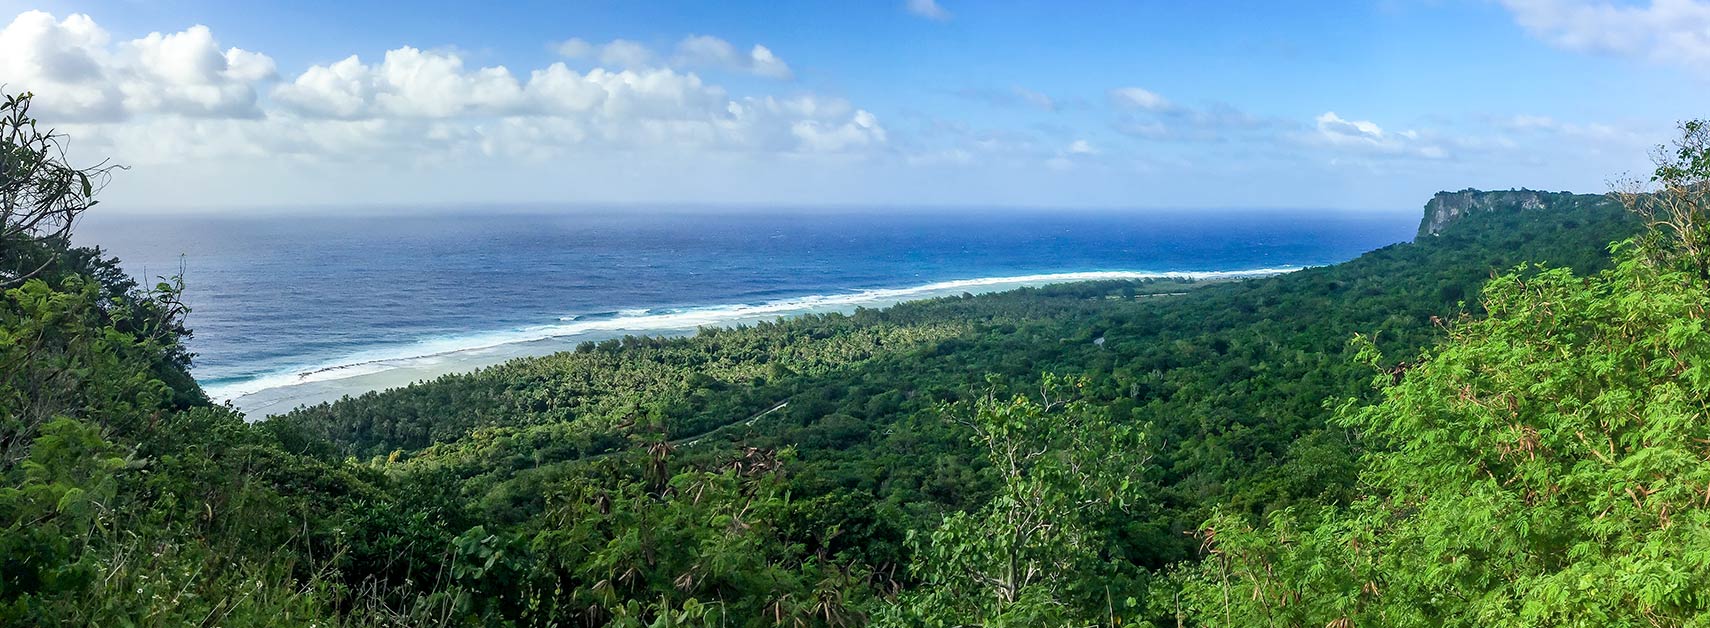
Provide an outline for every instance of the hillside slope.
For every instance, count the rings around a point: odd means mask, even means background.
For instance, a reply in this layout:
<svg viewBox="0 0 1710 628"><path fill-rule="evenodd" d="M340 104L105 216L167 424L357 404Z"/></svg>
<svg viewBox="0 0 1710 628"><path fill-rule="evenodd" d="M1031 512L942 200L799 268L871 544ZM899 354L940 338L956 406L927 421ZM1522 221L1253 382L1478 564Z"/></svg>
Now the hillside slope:
<svg viewBox="0 0 1710 628"><path fill-rule="evenodd" d="M1392 356L1409 356L1447 334L1441 320L1480 315L1474 295L1491 275L1530 260L1587 272L1608 266L1607 243L1634 233L1635 221L1600 197L1567 197L1509 208L1496 195L1418 242L1387 247L1343 264L1259 280L1217 283L1095 282L919 302L844 316L814 316L675 339L628 338L306 409L254 425L204 398L185 374L175 318L173 285L145 293L92 253L51 241L7 243L19 250L66 255L67 267L4 293L0 330L12 339L0 377L4 486L0 486L0 624L281 625L855 625L870 622L910 625L958 600L995 565L1027 563L1005 591L1042 595L1014 625L1151 619L1160 573L1201 556L1193 531L1215 512L1253 516L1295 506L1339 507L1355 498L1356 441L1329 421L1326 399L1370 399L1370 370L1353 362L1348 339L1368 333ZM1049 541L1012 544L1000 523L1033 520Z"/></svg>
<svg viewBox="0 0 1710 628"><path fill-rule="evenodd" d="M1461 213L1430 237L1381 249L1346 263L1263 279L1195 287L1117 282L1070 285L914 303L846 316L817 316L678 339L628 339L307 409L271 420L267 428L307 442L329 441L337 455L387 457L398 474L430 473L456 487L470 518L524 538L543 532L564 487L662 465L676 471L725 468L759 452L792 451L783 480L799 509L783 515L791 557L824 556L889 573L909 560L908 530L930 530L943 514L984 504L996 482L962 424L943 419L942 404L972 401L990 390L1027 392L1045 372L1085 377L1079 396L1123 424L1143 427L1153 448L1148 480L1155 484L1144 515L1115 524L1113 548L1130 564L1151 570L1195 555L1197 542L1186 536L1218 504L1260 513L1303 502L1336 503L1348 497L1356 459L1343 432L1327 428L1325 400L1366 394L1370 372L1352 363L1346 344L1355 333L1371 334L1390 355L1411 355L1443 334L1439 321L1477 312L1477 290L1488 277L1528 261L1592 272L1608 264L1607 244L1634 233L1636 222L1603 196L1473 194L1482 211ZM656 443L751 417L787 403L748 424L734 425L661 458Z"/></svg>

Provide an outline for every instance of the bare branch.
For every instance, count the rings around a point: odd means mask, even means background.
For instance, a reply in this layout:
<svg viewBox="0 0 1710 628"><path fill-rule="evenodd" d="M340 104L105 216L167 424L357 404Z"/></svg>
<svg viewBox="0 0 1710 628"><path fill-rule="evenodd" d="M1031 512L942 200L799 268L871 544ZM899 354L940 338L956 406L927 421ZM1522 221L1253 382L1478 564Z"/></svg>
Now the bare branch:
<svg viewBox="0 0 1710 628"><path fill-rule="evenodd" d="M58 250L69 240L72 227L81 213L97 204L94 196L109 182L112 171L123 168L105 161L88 168L76 168L68 164L65 137L51 129L45 131L38 129L38 121L28 114L33 95L27 92L19 95L7 95L0 102L0 243L9 252L18 250L14 245L27 240L50 242L59 246L42 247L47 259L13 254L0 259L0 288L14 287L39 274L52 265Z"/></svg>

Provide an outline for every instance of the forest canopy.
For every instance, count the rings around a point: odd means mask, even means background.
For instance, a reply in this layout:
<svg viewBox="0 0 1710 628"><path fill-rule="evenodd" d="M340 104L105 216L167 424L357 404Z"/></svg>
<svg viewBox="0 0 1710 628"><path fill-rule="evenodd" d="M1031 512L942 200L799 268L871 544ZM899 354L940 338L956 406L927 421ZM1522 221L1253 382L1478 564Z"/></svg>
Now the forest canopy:
<svg viewBox="0 0 1710 628"><path fill-rule="evenodd" d="M1374 403L1343 400L1331 421L1357 435L1363 447L1356 499L1345 505L1315 505L1274 512L1264 521L1222 512L1201 531L1210 558L1183 573L1188 607L1227 625L1442 625L1687 626L1710 620L1710 462L1707 458L1710 340L1704 321L1710 278L1705 272L1702 231L1710 204L1704 185L1710 173L1702 122L1689 122L1674 149L1662 151L1651 190L1618 195L1647 222L1647 230L1618 247L1616 267L1583 277L1562 269L1507 274L1488 283L1482 294L1488 316L1457 320L1446 339L1420 355L1404 377L1376 382L1382 394ZM1356 340L1361 359L1377 366L1386 363L1370 342Z"/></svg>
<svg viewBox="0 0 1710 628"><path fill-rule="evenodd" d="M8 97L0 125L0 271L0 625L172 625L1018 626L1699 625L1709 604L1710 468L1705 465L1708 331L1704 328L1706 127L1690 122L1648 183L1613 195L1503 192L1419 238L1340 264L1243 282L1116 281L1069 284L782 320L673 338L629 337L297 410L254 423L205 397L191 375L180 280L137 281L98 250L72 246L69 231L114 170L70 166L23 96Z"/></svg>

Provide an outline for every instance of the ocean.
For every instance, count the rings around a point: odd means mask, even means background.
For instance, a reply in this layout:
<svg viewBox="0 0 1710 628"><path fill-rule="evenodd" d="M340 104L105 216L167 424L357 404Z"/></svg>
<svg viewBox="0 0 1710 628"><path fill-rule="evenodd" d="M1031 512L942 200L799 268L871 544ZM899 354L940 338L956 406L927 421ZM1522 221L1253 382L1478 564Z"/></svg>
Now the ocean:
<svg viewBox="0 0 1710 628"><path fill-rule="evenodd" d="M904 300L1085 279L1192 274L1202 276L1261 274L1344 261L1372 249L1412 238L1416 212L1013 210L815 210L628 207L555 211L488 208L410 212L282 211L144 215L90 212L78 226L76 240L120 257L129 273L150 278L184 272L195 356L193 372L212 397L231 401L254 419L296 407L533 355L569 349L580 342L630 334L686 334L701 326L749 323L794 314L886 306Z"/></svg>

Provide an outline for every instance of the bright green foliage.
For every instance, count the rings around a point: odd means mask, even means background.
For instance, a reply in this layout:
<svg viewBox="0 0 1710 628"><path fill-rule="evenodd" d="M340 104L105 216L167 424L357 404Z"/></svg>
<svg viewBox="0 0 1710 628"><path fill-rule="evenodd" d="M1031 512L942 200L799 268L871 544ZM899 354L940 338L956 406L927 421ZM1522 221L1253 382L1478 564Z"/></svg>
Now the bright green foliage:
<svg viewBox="0 0 1710 628"><path fill-rule="evenodd" d="M833 623L883 617L896 621L1087 622L1173 621L1174 597L1149 574L1198 555L1192 531L1218 506L1256 515L1295 505L1341 504L1354 497L1356 440L1327 422L1326 398L1371 397L1369 369L1352 362L1346 339L1358 331L1376 332L1385 351L1415 352L1445 332L1431 318L1453 316L1497 267L1533 257L1596 270L1606 261L1605 243L1632 227L1620 207L1595 197L1558 195L1563 207L1493 210L1468 216L1422 242L1381 249L1346 264L1243 282L1100 282L910 303L880 311L809 317L672 339L629 338L300 411L259 425L268 437L337 469L352 453L386 476L376 495L326 512L344 525L328 546L363 615L411 624L448 616L470 622L739 621ZM1070 374L1077 383L1073 414L1056 404L1037 420L1143 432L1149 464L1130 466L1130 488L1145 499L1076 510L1074 535L1001 547L986 532L1033 496L1079 494L1019 491L998 471L974 418L984 389L1001 399L1037 394L1039 372ZM958 556L963 574L986 570L1005 552L1027 563L1075 566L1016 589L1011 603L990 592L978 606L932 594L927 579L973 581L929 568L941 556ZM746 479L740 491L709 480L755 452L795 451L773 477ZM750 508L739 531L703 522L732 509ZM707 484L706 501L684 501L673 477ZM484 568L481 579L453 578L450 565ZM943 421L945 403L967 420ZM646 452L663 444L673 450L664 458ZM1034 439L1038 432L1013 432L1005 439ZM1123 474L1089 473L1090 484ZM781 502L753 492L766 486Z"/></svg>
<svg viewBox="0 0 1710 628"><path fill-rule="evenodd" d="M1592 273L1608 266L1606 243L1632 235L1636 221L1604 197L1526 193L1523 207L1472 190L1456 196L1480 208L1414 243L1386 247L1344 264L1244 282L1098 282L959 297L702 332L687 338L624 338L302 410L255 425L207 400L191 378L177 281L143 288L97 251L69 246L70 218L91 205L104 171L67 168L14 97L0 115L29 145L0 147L0 174L51 170L49 180L0 182L27 190L0 216L0 620L3 625L608 625L623 626L1082 625L1196 622L1216 625L1559 624L1678 619L1700 606L1705 481L1700 470L1701 289L1662 269L1693 268L1658 254L1591 280L1529 268L1490 287L1491 321L1438 323L1485 312L1476 297L1493 270L1532 260ZM1354 355L1414 355L1453 330L1453 341L1380 393ZM1348 348L1353 333L1367 332L1374 343ZM1334 424L1325 399L1346 399ZM1206 537L1188 536L1216 512ZM1153 576L1177 564L1174 583Z"/></svg>
<svg viewBox="0 0 1710 628"><path fill-rule="evenodd" d="M165 408L173 398L172 390L156 376L151 367L166 350L157 342L118 330L117 325L100 306L98 285L77 275L66 277L57 291L42 279L31 279L18 288L7 290L0 304L0 364L29 364L30 368L0 370L0 432L13 437L0 442L0 460L19 457L40 426L58 415L77 415L133 434L142 427L140 422Z"/></svg>
<svg viewBox="0 0 1710 628"><path fill-rule="evenodd" d="M115 473L126 464L110 444L101 439L97 430L74 420L61 418L45 425L26 459L14 468L0 495L0 560L5 560L0 582L0 619L27 617L29 596L45 591L82 588L99 572L81 550L91 537L111 529L116 488Z"/></svg>
<svg viewBox="0 0 1710 628"><path fill-rule="evenodd" d="M1702 280L1710 281L1710 195L1705 192L1710 183L1710 121L1692 120L1680 124L1681 136L1670 146L1659 146L1653 154L1658 166L1647 182L1627 181L1614 193L1624 206L1643 220L1647 228L1635 239L1638 254L1653 264L1685 270Z"/></svg>
<svg viewBox="0 0 1710 628"><path fill-rule="evenodd" d="M1634 257L1614 270L1586 278L1561 270L1495 279L1484 291L1489 318L1458 323L1449 340L1384 390L1381 403L1344 408L1337 422L1359 433L1371 450L1361 480L1365 496L1348 509L1279 513L1258 533L1231 515L1214 520L1205 534L1214 558L1193 576L1193 603L1206 621L1228 625L1320 626L1344 620L1360 626L1683 626L1710 623L1710 378L1710 338L1705 309L1710 290L1686 272L1660 272ZM1361 354L1376 363L1376 352L1367 344Z"/></svg>
<svg viewBox="0 0 1710 628"><path fill-rule="evenodd" d="M859 613L862 571L802 553L778 527L792 505L780 468L791 456L752 450L717 471L686 471L665 479L659 474L646 481L619 481L613 486L578 481L560 492L530 544L565 589L557 603L560 616L623 626L655 625L671 616L680 624L687 615L709 625L759 625L792 624L846 626L863 624ZM656 445L654 455L665 456L670 450ZM657 458L655 468L665 469L665 458Z"/></svg>
<svg viewBox="0 0 1710 628"><path fill-rule="evenodd" d="M1201 531L1209 559L1181 571L1182 603L1176 608L1211 626L1710 626L1710 370L1710 338L1705 309L1710 297L1704 261L1705 174L1710 172L1710 148L1703 123L1689 123L1675 153L1663 153L1656 180L1665 186L1650 198L1623 197L1647 219L1650 229L1622 252L1617 267L1589 276L1525 268L1491 281L1483 291L1488 318L1456 321L1448 338L1410 368L1404 363L1377 377L1382 396L1370 405L1351 399L1341 403L1335 422L1359 437L1365 448L1358 498L1345 508L1319 505L1275 512L1258 528L1237 512L1221 512ZM1356 342L1359 360L1380 367L1381 353L1363 337Z"/></svg>
<svg viewBox="0 0 1710 628"><path fill-rule="evenodd" d="M879 573L903 575L912 551L903 540L908 530L932 531L948 513L979 510L999 484L965 425L936 418L942 402L973 402L988 373L1014 391L1035 387L1041 371L1085 377L1081 398L1123 426L1149 425L1159 513L1112 523L1125 560L1153 569L1196 556L1197 543L1188 535L1220 503L1258 514L1290 504L1348 499L1356 469L1347 436L1326 426L1325 398L1367 394L1368 373L1349 359L1345 340L1356 332L1376 332L1385 351L1416 352L1442 333L1431 317L1452 317L1496 268L1536 258L1593 270L1605 262L1607 241L1632 232L1630 218L1614 203L1595 197L1561 195L1565 206L1480 212L1421 242L1387 247L1346 263L1267 279L1237 282L1097 282L910 303L887 309L795 319L674 339L630 338L306 409L267 421L261 427L295 450L389 461L402 478L429 474L463 511L449 536L481 522L493 531L540 517L557 487L591 463L667 440L680 441L675 460L687 468L712 469L746 447L797 450L788 475L795 506L784 526L807 553L856 558Z"/></svg>
<svg viewBox="0 0 1710 628"><path fill-rule="evenodd" d="M1075 626L1116 619L1110 598L1128 599L1134 585L1134 565L1113 559L1104 531L1110 519L1142 515L1143 475L1148 458L1140 431L1111 423L1101 411L1073 398L1085 381L1060 382L1049 375L1042 385L1040 402L1020 395L1006 401L990 395L977 401L970 413L966 405L944 410L950 416L973 414L965 419L992 470L999 478L999 488L986 506L976 513L954 512L924 540L911 536L916 553L909 571L920 583L880 617L880 626Z"/></svg>
<svg viewBox="0 0 1710 628"><path fill-rule="evenodd" d="M171 279L145 290L97 250L70 247L69 231L78 213L90 207L105 168L79 170L63 164L56 134L36 131L26 96L0 100L0 625L263 625L326 622L341 595L304 549L327 538L327 519L303 517L340 500L330 489L307 496L278 479L305 470L320 478L320 488L359 486L359 481L273 447L228 410L210 407L188 373L179 285Z"/></svg>

